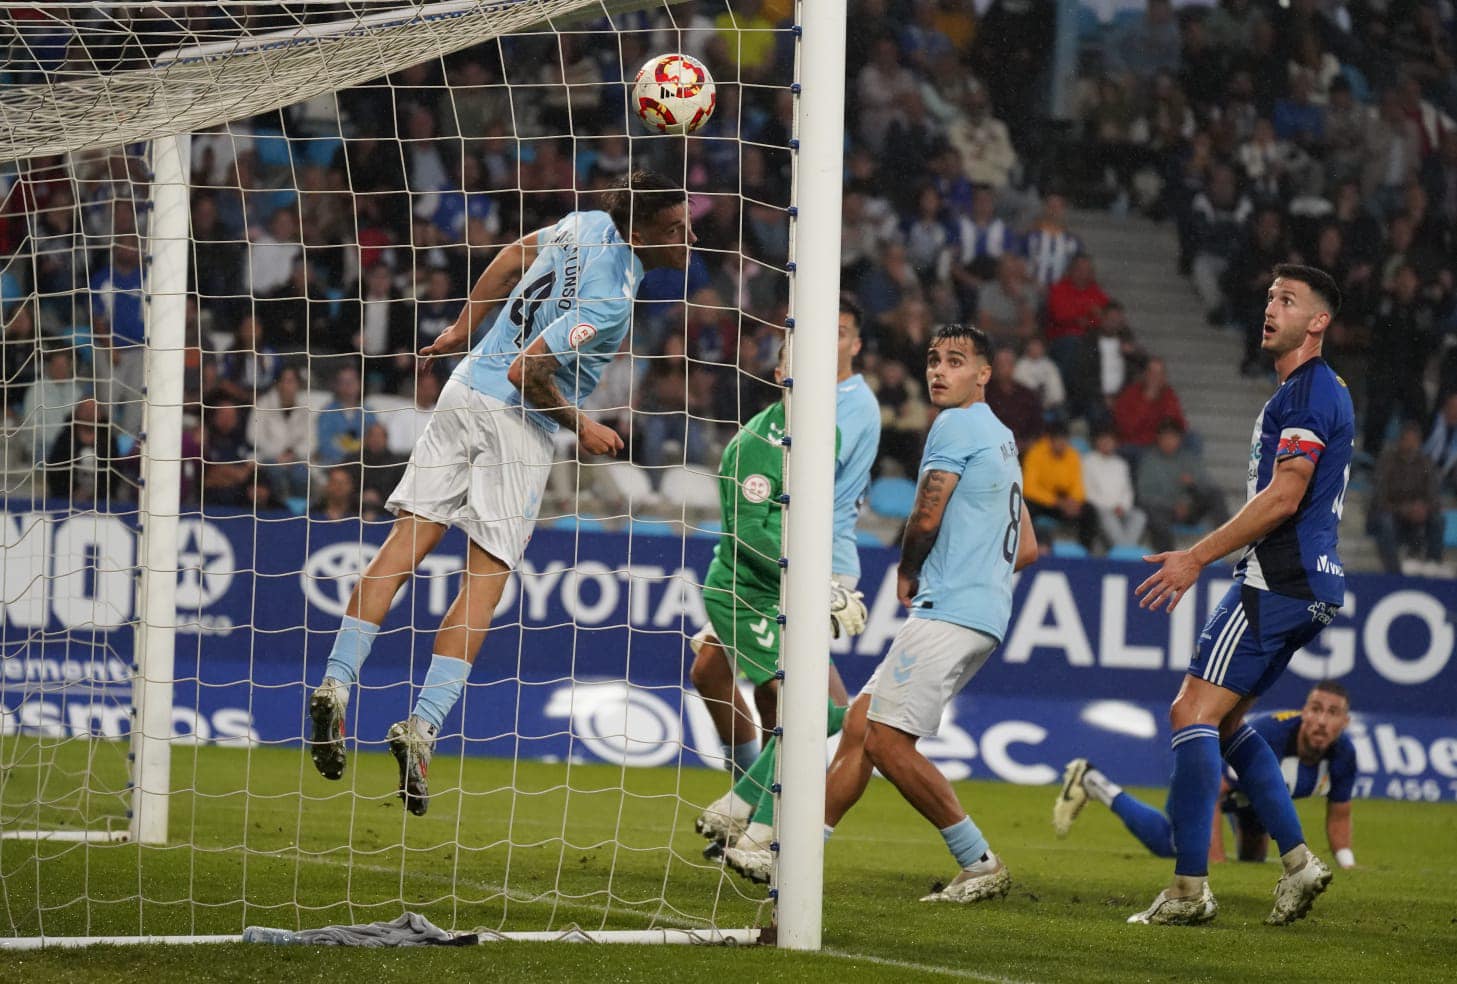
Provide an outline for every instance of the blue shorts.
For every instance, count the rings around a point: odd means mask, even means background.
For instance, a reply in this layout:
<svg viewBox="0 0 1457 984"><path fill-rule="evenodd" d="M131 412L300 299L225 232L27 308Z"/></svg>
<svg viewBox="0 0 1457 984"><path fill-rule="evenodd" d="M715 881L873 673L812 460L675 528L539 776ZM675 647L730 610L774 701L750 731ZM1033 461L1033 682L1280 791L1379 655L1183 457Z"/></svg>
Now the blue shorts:
<svg viewBox="0 0 1457 984"><path fill-rule="evenodd" d="M1258 696L1268 690L1284 671L1294 653L1311 642L1334 617L1338 606L1323 602L1295 598L1253 588L1237 581L1227 592L1199 636L1197 652L1187 673L1244 696Z"/></svg>

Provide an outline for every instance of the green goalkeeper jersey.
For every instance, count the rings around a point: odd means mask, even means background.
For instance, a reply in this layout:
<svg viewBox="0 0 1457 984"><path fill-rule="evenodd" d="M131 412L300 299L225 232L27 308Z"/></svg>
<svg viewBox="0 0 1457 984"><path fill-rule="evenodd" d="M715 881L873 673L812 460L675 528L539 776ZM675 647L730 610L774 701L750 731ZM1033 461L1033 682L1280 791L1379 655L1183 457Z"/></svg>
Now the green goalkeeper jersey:
<svg viewBox="0 0 1457 984"><path fill-rule="evenodd" d="M769 594L778 597L782 572L779 562L782 552L783 446L786 409L783 401L777 401L747 422L724 449L719 470L719 494L723 533L715 549L705 585L744 594ZM836 428L836 454L841 438Z"/></svg>

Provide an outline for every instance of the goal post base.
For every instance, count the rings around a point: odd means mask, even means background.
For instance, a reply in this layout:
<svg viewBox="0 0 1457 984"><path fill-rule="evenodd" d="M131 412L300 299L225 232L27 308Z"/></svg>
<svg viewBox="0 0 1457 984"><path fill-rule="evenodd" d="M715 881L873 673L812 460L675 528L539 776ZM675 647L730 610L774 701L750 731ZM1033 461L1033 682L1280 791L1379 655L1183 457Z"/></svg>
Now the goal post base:
<svg viewBox="0 0 1457 984"><path fill-rule="evenodd" d="M132 838L128 830L12 830L0 832L0 840L39 842L108 843L126 843Z"/></svg>
<svg viewBox="0 0 1457 984"><path fill-rule="evenodd" d="M755 945L771 938L771 934L757 928L731 929L679 929L588 931L575 927L557 931L508 932L484 931L478 932L478 943L535 942L618 944L667 944L713 946ZM45 949L72 949L100 945L194 945L254 942L278 945L298 945L300 941L289 939L291 931L250 927L244 934L228 935L27 937L0 939L0 951L27 951Z"/></svg>

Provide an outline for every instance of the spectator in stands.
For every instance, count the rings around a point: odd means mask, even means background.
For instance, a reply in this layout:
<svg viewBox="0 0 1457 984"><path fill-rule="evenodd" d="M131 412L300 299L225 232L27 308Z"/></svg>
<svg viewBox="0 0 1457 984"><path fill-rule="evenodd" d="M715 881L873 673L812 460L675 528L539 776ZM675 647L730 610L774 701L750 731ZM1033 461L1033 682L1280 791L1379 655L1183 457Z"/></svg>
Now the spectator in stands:
<svg viewBox="0 0 1457 984"><path fill-rule="evenodd" d="M1216 47L1231 52L1236 52L1248 47L1253 38L1256 25L1267 20L1265 13L1254 0L1221 0L1211 10L1206 22L1211 43Z"/></svg>
<svg viewBox="0 0 1457 984"><path fill-rule="evenodd" d="M842 205L842 225L841 256L842 276L849 282L857 281L876 259L887 244L896 241L899 235L896 217L887 200L870 194L867 189L847 186Z"/></svg>
<svg viewBox="0 0 1457 984"><path fill-rule="evenodd" d="M306 353L317 356L336 355L354 350L353 337L357 331L357 324L347 325L333 317L334 303L305 256L301 253L294 259L287 282L254 303L254 310L260 320L261 337L265 345L283 357L297 357Z"/></svg>
<svg viewBox="0 0 1457 984"><path fill-rule="evenodd" d="M268 504L271 499L271 491L257 473L257 464L252 447L248 443L245 425L245 411L233 402L225 400L204 409L202 443L202 493L204 505L239 507Z"/></svg>
<svg viewBox="0 0 1457 984"><path fill-rule="evenodd" d="M1047 338L1051 357L1065 373L1073 371L1084 338L1095 331L1103 310L1110 299L1096 279L1092 256L1082 253L1072 259L1065 275L1051 286L1047 300Z"/></svg>
<svg viewBox="0 0 1457 984"><path fill-rule="evenodd" d="M992 0L981 16L976 33L973 62L979 76L986 80L995 112L1011 129L1021 133L1030 125L1037 111L1043 77L1054 49L1054 33L1058 15L1052 0Z"/></svg>
<svg viewBox="0 0 1457 984"><path fill-rule="evenodd" d="M416 324L415 341L408 351L414 351L430 343L456 319L461 303L461 298L457 296L448 270L436 267L429 270L426 278L425 289L416 306L415 320Z"/></svg>
<svg viewBox="0 0 1457 984"><path fill-rule="evenodd" d="M213 392L207 393L208 399L225 398L246 406L252 405L273 386L282 363L272 346L262 339L260 325L257 319L251 315L245 315L238 324L231 346L217 355L217 377Z"/></svg>
<svg viewBox="0 0 1457 984"><path fill-rule="evenodd" d="M1048 287L1063 277L1073 257L1083 252L1082 240L1069 230L1066 223L1067 200L1059 193L1048 193L1044 199L1042 212L1024 239L1024 249L1029 261L1033 280L1044 287Z"/></svg>
<svg viewBox="0 0 1457 984"><path fill-rule="evenodd" d="M1190 244L1192 278L1210 325L1220 325L1232 319L1223 288L1224 277L1244 238L1244 226L1254 209L1250 200L1239 192L1234 171L1221 163L1211 167L1208 189L1195 195L1193 200Z"/></svg>
<svg viewBox="0 0 1457 984"><path fill-rule="evenodd" d="M1431 297L1424 294L1415 268L1408 262L1398 267L1390 288L1383 293L1373 325L1374 343L1371 348L1367 384L1368 405L1363 433L1363 449L1374 458L1380 456L1388 426L1399 406L1402 421L1421 423L1427 419L1426 393L1420 382L1436 348L1437 309Z"/></svg>
<svg viewBox="0 0 1457 984"><path fill-rule="evenodd" d="M1009 346L996 349L992 362L992 374L985 391L987 403L998 419L1013 432L1019 449L1023 454L1044 431L1044 412L1036 392L1015 380L1016 351Z"/></svg>
<svg viewBox="0 0 1457 984"><path fill-rule="evenodd" d="M1423 453L1421 426L1413 420L1403 424L1397 444L1383 452L1377 464L1373 494L1368 519L1368 531L1375 540L1384 570L1388 573L1441 575L1444 528L1438 492L1437 471L1432 461ZM1403 546L1411 550L1421 558L1404 564L1401 558Z"/></svg>
<svg viewBox="0 0 1457 984"><path fill-rule="evenodd" d="M248 422L248 440L254 449L265 479L284 498L307 497L309 490L309 462L315 433L311 410L301 402L302 379L298 368L292 365L281 368L272 389L259 398Z"/></svg>
<svg viewBox="0 0 1457 984"><path fill-rule="evenodd" d="M903 104L887 130L880 166L887 179L897 175L901 180L886 180L885 193L901 212L914 212L920 204L916 182L905 178L925 170L929 161L935 156L945 139L934 119L927 113L918 87L914 95Z"/></svg>
<svg viewBox="0 0 1457 984"><path fill-rule="evenodd" d="M0 307L0 319L3 323L3 335L0 339L0 414L7 428L11 419L20 413L27 392L37 375L37 365L41 360L41 337L36 324L36 306L32 299L28 298L10 308Z"/></svg>
<svg viewBox="0 0 1457 984"><path fill-rule="evenodd" d="M61 429L65 426L73 408L85 395L85 386L74 377L73 349L57 344L45 349L42 357L44 361L42 375L26 390L21 413L21 433L29 436L29 446L31 461L42 462Z"/></svg>
<svg viewBox="0 0 1457 984"><path fill-rule="evenodd" d="M442 377L428 366L415 373L413 394L414 405L407 408L392 410L380 415L384 422L389 436L389 447L394 453L406 456L410 454L429 421L443 385Z"/></svg>
<svg viewBox="0 0 1457 984"><path fill-rule="evenodd" d="M295 206L285 206L274 210L268 218L267 231L256 236L249 248L249 293L256 298L271 295L287 285L293 275L295 261L303 256Z"/></svg>
<svg viewBox="0 0 1457 984"><path fill-rule="evenodd" d="M902 362L884 358L872 383L881 411L880 455L882 460L889 459L899 466L901 474L913 476L917 474L926 430L930 422L930 408L918 378L910 373Z"/></svg>
<svg viewBox="0 0 1457 984"><path fill-rule="evenodd" d="M1231 260L1224 277L1226 302L1233 323L1242 331L1244 343L1240 371L1246 376L1258 376L1268 371L1261 349L1263 335L1264 309L1275 266L1292 258L1282 214L1277 208L1267 207L1257 211L1247 241Z"/></svg>
<svg viewBox="0 0 1457 984"><path fill-rule="evenodd" d="M981 287L976 297L977 325L987 333L997 348L1021 345L1037 333L1042 291L1029 275L1026 258L1014 253L1002 253L997 262L995 280Z"/></svg>
<svg viewBox="0 0 1457 984"><path fill-rule="evenodd" d="M140 430L142 413L142 391L145 366L145 329L142 305L142 278L139 241L134 231L118 237L110 246L110 262L90 279L94 339L107 339L109 344L110 374L116 386L108 395L113 421L126 432L134 434ZM119 214L130 215L129 211L118 210Z"/></svg>
<svg viewBox="0 0 1457 984"><path fill-rule="evenodd" d="M1152 446L1166 423L1173 423L1177 427L1181 440L1187 425L1178 396L1167 380L1166 364L1162 358L1154 357L1149 359L1141 374L1124 388L1113 403L1113 421L1120 443L1134 455Z"/></svg>
<svg viewBox="0 0 1457 984"><path fill-rule="evenodd" d="M415 305L413 300L405 297L395 284L393 272L385 263L379 262L367 268L361 286L361 298L344 303L339 319L342 324L352 326L356 332L349 348L363 353L365 384L372 391L395 393L401 390L403 382L413 375L417 347L415 328Z"/></svg>
<svg viewBox="0 0 1457 984"><path fill-rule="evenodd" d="M1118 453L1116 433L1109 427L1101 427L1094 432L1092 449L1082 456L1083 484L1087 501L1097 516L1100 533L1109 546L1136 546L1141 539L1148 520L1144 511L1135 505L1135 495L1131 472L1126 459Z"/></svg>
<svg viewBox="0 0 1457 984"><path fill-rule="evenodd" d="M900 242L892 242L884 246L879 256L860 280L858 294L861 298L868 322L875 322L904 303L921 299L923 295L922 287L914 269L909 261L905 247ZM918 357L924 357L925 349L920 348Z"/></svg>
<svg viewBox="0 0 1457 984"><path fill-rule="evenodd" d="M1128 381L1143 371L1148 356L1136 342L1127 321L1126 309L1119 301L1111 300L1104 309L1095 333L1084 336L1074 368L1066 378L1071 402L1075 411L1084 416L1094 430L1111 424L1113 403Z"/></svg>
<svg viewBox="0 0 1457 984"><path fill-rule="evenodd" d="M133 498L127 463L103 411L93 399L86 398L76 404L67 423L57 434L46 456L44 470L47 494L50 498L66 501L72 509L94 507L106 508L110 503L129 501Z"/></svg>
<svg viewBox="0 0 1457 984"><path fill-rule="evenodd" d="M1437 473L1439 490L1457 494L1457 391L1446 395L1433 421L1423 447L1423 452L1433 464Z"/></svg>
<svg viewBox="0 0 1457 984"><path fill-rule="evenodd" d="M974 301L978 287L995 276L998 262L1002 256L1015 251L1019 245L1015 234L1010 225L996 214L996 194L989 186L977 186L972 194L970 213L959 216L956 233L957 247L952 273L963 296Z"/></svg>
<svg viewBox="0 0 1457 984"><path fill-rule="evenodd" d="M1325 133L1324 160L1325 174L1328 184L1353 181L1357 183L1358 198L1365 164L1366 150L1366 130L1372 114L1370 108L1357 101L1352 93L1350 83L1343 75L1332 81L1329 91L1329 102L1324 111Z"/></svg>
<svg viewBox="0 0 1457 984"><path fill-rule="evenodd" d="M640 436L637 450L639 463L649 467L655 467L704 461L707 456L706 432L700 427L690 425L690 410L699 417L698 407L690 407L689 361L685 358L682 337L671 334L665 341L662 354L652 358L639 387L635 418Z"/></svg>
<svg viewBox="0 0 1457 984"><path fill-rule="evenodd" d="M1361 178L1363 197L1376 205L1380 212L1389 215L1398 209L1402 187L1417 175L1420 163L1422 138L1418 125L1406 116L1402 106L1400 93L1392 86L1381 93L1378 113L1374 120L1369 120L1363 133Z"/></svg>
<svg viewBox="0 0 1457 984"><path fill-rule="evenodd" d="M1026 342L1013 373L1015 380L1031 389L1037 394L1045 413L1050 417L1061 417L1066 399L1066 392L1061 372L1055 362L1048 356L1046 342L1039 336L1031 336Z"/></svg>
<svg viewBox="0 0 1457 984"><path fill-rule="evenodd" d="M357 487L358 467L350 465L338 464L327 469L324 482L318 498L313 502L309 516L315 520L336 521L356 518L360 513L360 498Z"/></svg>
<svg viewBox="0 0 1457 984"><path fill-rule="evenodd" d="M375 421L374 413L363 409L359 373L353 366L345 364L337 370L333 382L334 399L317 415L317 439L315 447L315 463L327 465L347 461L358 462L363 434Z"/></svg>
<svg viewBox="0 0 1457 984"><path fill-rule="evenodd" d="M220 323L231 323L238 319L234 313L247 299L240 297L246 290L241 280L244 254L239 230L229 230L222 224L217 197L213 193L203 192L194 195L191 202L192 248L188 269L201 303Z"/></svg>
<svg viewBox="0 0 1457 984"><path fill-rule="evenodd" d="M1223 495L1213 483L1198 455L1184 446L1184 426L1173 419L1164 421L1158 426L1155 444L1140 456L1136 474L1136 503L1147 513L1150 542L1155 553L1173 549L1173 525L1206 523L1217 526L1227 518Z"/></svg>
<svg viewBox="0 0 1457 984"><path fill-rule="evenodd" d="M1243 176L1256 204L1278 206L1290 198L1297 197L1308 187L1310 180L1311 160L1298 145L1279 136L1269 118L1262 117L1256 121L1252 135L1239 147L1238 158Z"/></svg>
<svg viewBox="0 0 1457 984"><path fill-rule="evenodd" d="M955 232L944 213L939 193L928 185L922 187L917 199L917 210L914 217L906 221L903 230L908 259L925 285L949 278L953 248L955 244Z"/></svg>
<svg viewBox="0 0 1457 984"><path fill-rule="evenodd" d="M361 513L375 515L383 511L385 504L403 476L408 457L391 451L388 445L388 433L383 424L373 423L366 432L361 458Z"/></svg>
<svg viewBox="0 0 1457 984"><path fill-rule="evenodd" d="M856 78L856 136L874 154L884 149L886 135L906 100L918 97L915 75L901 63L900 52L893 36L883 36L873 44L870 61L861 68Z"/></svg>
<svg viewBox="0 0 1457 984"><path fill-rule="evenodd" d="M988 93L982 88L971 88L966 93L961 116L948 127L947 139L960 156L963 171L974 184L984 184L995 189L1006 189L1018 164L1018 157L1005 122L992 115Z"/></svg>
<svg viewBox="0 0 1457 984"><path fill-rule="evenodd" d="M1157 72L1178 72L1182 43L1179 25L1173 11L1170 0L1149 0L1143 12L1124 19L1110 33L1103 48L1110 72L1131 75L1138 84L1147 85Z"/></svg>
<svg viewBox="0 0 1457 984"><path fill-rule="evenodd" d="M1097 536L1098 523L1095 510L1087 501L1084 489L1081 457L1069 440L1068 428L1061 419L1054 419L1047 427L1045 433L1031 444L1022 456L1023 495L1033 519L1047 518L1059 523L1072 525L1081 544L1086 548L1091 548Z"/></svg>

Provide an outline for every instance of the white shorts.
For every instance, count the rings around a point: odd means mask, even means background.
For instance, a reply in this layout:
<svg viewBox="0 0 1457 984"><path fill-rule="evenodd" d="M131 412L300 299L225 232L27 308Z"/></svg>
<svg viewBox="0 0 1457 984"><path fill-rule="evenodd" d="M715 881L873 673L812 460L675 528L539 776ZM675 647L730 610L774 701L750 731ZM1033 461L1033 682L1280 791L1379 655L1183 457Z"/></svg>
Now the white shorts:
<svg viewBox="0 0 1457 984"><path fill-rule="evenodd" d="M523 412L452 378L443 388L435 410L412 453L402 479L385 504L391 514L410 513L427 520L460 527L475 544L512 569L516 567L531 536L552 461L551 436L523 417Z"/></svg>
<svg viewBox="0 0 1457 984"><path fill-rule="evenodd" d="M886 656L862 690L870 696L868 718L916 736L929 737L937 733L945 709L951 700L983 666L998 644L994 638L982 632L944 621L910 617L898 631Z"/></svg>

